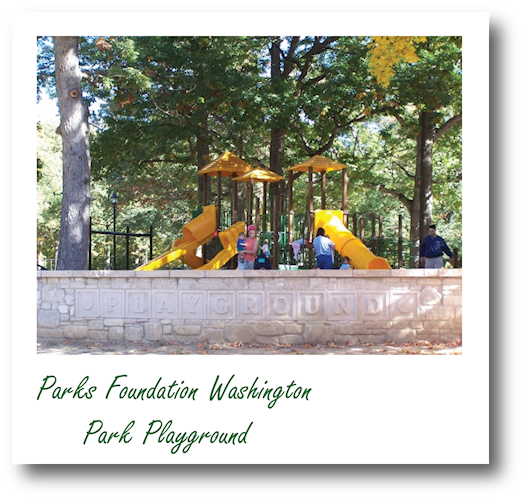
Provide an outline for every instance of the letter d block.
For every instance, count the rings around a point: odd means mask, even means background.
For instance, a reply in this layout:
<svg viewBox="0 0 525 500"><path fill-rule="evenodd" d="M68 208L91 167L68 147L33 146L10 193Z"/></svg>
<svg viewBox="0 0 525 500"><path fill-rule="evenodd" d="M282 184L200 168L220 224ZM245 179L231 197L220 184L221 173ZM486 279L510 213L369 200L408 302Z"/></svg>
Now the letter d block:
<svg viewBox="0 0 525 500"><path fill-rule="evenodd" d="M360 293L359 300L359 315L361 320L370 321L379 321L387 319L388 314L387 305L387 298L386 293L378 292L372 292L370 293Z"/></svg>

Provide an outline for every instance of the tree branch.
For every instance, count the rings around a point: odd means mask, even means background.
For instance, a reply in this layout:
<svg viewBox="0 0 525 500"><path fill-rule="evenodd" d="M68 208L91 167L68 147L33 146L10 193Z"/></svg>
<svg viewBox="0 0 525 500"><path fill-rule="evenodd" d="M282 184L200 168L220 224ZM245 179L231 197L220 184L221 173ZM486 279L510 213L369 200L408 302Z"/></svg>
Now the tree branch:
<svg viewBox="0 0 525 500"><path fill-rule="evenodd" d="M443 126L436 130L435 134L434 135L434 140L437 140L442 136L451 128L456 124L462 121L462 114L455 116L447 121Z"/></svg>
<svg viewBox="0 0 525 500"><path fill-rule="evenodd" d="M286 79L290 74L297 62L294 58L295 51L301 38L295 35L292 39L287 55L283 55L284 66L282 74L282 79Z"/></svg>

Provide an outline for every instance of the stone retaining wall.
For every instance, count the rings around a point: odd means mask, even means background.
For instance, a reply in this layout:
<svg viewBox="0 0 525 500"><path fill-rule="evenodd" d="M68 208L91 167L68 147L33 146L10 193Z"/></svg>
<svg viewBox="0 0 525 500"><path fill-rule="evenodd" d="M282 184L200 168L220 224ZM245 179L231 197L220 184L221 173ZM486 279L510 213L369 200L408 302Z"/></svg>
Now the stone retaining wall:
<svg viewBox="0 0 525 500"><path fill-rule="evenodd" d="M39 338L111 340L143 340L155 342L221 342L314 344L319 343L382 343L388 340L397 343L424 340L448 341L462 338L462 270L414 270L292 271L164 271L141 272L127 271L37 271L37 333Z"/></svg>

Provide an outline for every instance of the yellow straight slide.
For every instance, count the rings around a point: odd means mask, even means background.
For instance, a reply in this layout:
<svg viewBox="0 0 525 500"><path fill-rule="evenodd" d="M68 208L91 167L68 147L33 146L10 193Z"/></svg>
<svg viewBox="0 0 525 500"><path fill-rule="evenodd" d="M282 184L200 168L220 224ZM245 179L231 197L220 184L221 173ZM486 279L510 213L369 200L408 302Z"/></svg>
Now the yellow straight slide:
<svg viewBox="0 0 525 500"><path fill-rule="evenodd" d="M160 256L141 266L136 269L138 271L146 271L158 269L172 261L185 256L188 257L188 264L200 265L203 261L194 255L198 247L208 242L213 238L216 226L216 208L213 204L203 208L203 213L192 220L182 228L183 236L173 244L171 249Z"/></svg>
<svg viewBox="0 0 525 500"><path fill-rule="evenodd" d="M224 249L216 255L214 259L198 269L201 270L217 270L224 266L233 257L237 254L237 242L240 232L245 232L245 222L239 221L224 231L219 233L219 238Z"/></svg>
<svg viewBox="0 0 525 500"><path fill-rule="evenodd" d="M347 229L343 223L343 215L342 211L317 210L315 213L315 228L314 235L316 234L319 227L324 228L325 232L336 245L336 249L342 257L349 257L352 267L356 269L391 269L391 267L386 259L376 256L357 238Z"/></svg>

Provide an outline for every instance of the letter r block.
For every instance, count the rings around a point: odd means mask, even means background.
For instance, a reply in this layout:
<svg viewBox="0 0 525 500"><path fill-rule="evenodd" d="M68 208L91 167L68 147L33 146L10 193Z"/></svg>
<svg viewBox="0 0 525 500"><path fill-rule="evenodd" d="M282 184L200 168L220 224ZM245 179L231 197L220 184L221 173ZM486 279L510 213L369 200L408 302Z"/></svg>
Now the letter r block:
<svg viewBox="0 0 525 500"><path fill-rule="evenodd" d="M238 292L237 297L237 315L238 319L247 320L257 320L264 319L265 313L264 292L246 292Z"/></svg>

